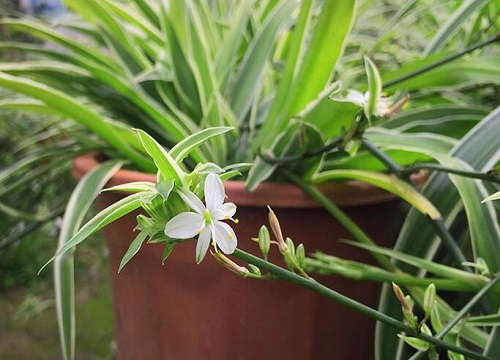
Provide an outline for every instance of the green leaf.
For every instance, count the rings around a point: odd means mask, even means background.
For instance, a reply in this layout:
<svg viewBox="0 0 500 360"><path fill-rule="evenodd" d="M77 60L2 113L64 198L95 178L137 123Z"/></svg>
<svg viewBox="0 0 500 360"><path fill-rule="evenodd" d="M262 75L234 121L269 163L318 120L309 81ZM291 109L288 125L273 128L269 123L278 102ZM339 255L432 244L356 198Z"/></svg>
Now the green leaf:
<svg viewBox="0 0 500 360"><path fill-rule="evenodd" d="M298 113L324 89L331 77L332 73L344 47L344 42L350 28L354 13L356 0L327 0L324 1L315 26L310 35L310 39L298 74L294 84L292 98L291 102L292 106L290 114Z"/></svg>
<svg viewBox="0 0 500 360"><path fill-rule="evenodd" d="M114 221L135 210L141 206L142 202L141 203L142 198L152 194L144 193L137 193L120 200L97 214L89 221L72 237L56 252L55 256L46 263L39 271L40 272L51 262L56 258L64 254L71 249L85 240L91 235Z"/></svg>
<svg viewBox="0 0 500 360"><path fill-rule="evenodd" d="M286 128L290 117L303 111L311 101L317 101L317 96L327 87L336 64L342 53L345 39L350 28L353 17L355 4L355 0L328 0L322 2L322 7L314 27L310 31L310 22L314 16L316 8L306 1L304 3L305 11L297 28L298 34L293 36L290 55L287 59L285 73L282 81L291 85L281 86L276 97L278 102L269 113L260 132L253 145L254 150L263 146L268 147L275 140L276 136ZM315 124L315 119L311 117L311 123Z"/></svg>
<svg viewBox="0 0 500 360"><path fill-rule="evenodd" d="M118 272L120 272L125 265L131 260L133 256L135 256L140 249L148 234L147 230L142 230L132 242L127 250L120 263Z"/></svg>
<svg viewBox="0 0 500 360"><path fill-rule="evenodd" d="M175 243L167 243L164 250L162 257L162 264L166 263L165 262L171 254L173 250Z"/></svg>
<svg viewBox="0 0 500 360"><path fill-rule="evenodd" d="M229 131L233 129L232 127L212 127L200 131L187 137L181 141L176 144L169 152L170 156L178 163L179 163L192 151L198 147L206 142L213 137L220 135ZM206 158L204 161L207 162Z"/></svg>
<svg viewBox="0 0 500 360"><path fill-rule="evenodd" d="M478 106L442 105L431 105L424 108L420 107L399 113L380 126L387 129L396 129L401 132L418 134L423 132L455 137L456 138L461 138L475 125L488 114L487 109Z"/></svg>
<svg viewBox="0 0 500 360"><path fill-rule="evenodd" d="M80 227L84 217L91 205L94 201L102 188L116 171L121 167L121 163L113 161L101 164L82 178L73 192L68 202L61 226L58 243L58 249L62 249L75 234ZM74 299L74 261L73 252L69 252L65 254L54 257L54 285L59 331L62 349L62 353L65 360L74 359L75 351L75 321L74 314L75 310Z"/></svg>
<svg viewBox="0 0 500 360"><path fill-rule="evenodd" d="M144 147L147 152L151 157L155 163L158 169L165 179L172 179L179 185L185 185L184 180L185 174L170 154L153 138L148 134L142 130L136 129L138 135Z"/></svg>
<svg viewBox="0 0 500 360"><path fill-rule="evenodd" d="M132 182L115 186L108 188L102 190L102 192L112 191L127 192L131 192L135 193L139 192L152 191L155 189L155 184L156 183L140 181L142 182Z"/></svg>
<svg viewBox="0 0 500 360"><path fill-rule="evenodd" d="M237 118L240 123L253 102L254 98L262 85L262 77L269 62L269 58L276 43L277 34L290 19L293 12L296 9L298 1L294 0L281 0L275 6L262 25L252 41L243 59L231 96L231 107Z"/></svg>
<svg viewBox="0 0 500 360"><path fill-rule="evenodd" d="M435 220L441 219L441 214L429 200L423 196L414 188L405 182L389 175L366 171L356 170L332 170L319 173L314 176L313 180L315 183L319 183L337 179L354 179L366 182L390 192L405 200L422 213L430 217Z"/></svg>
<svg viewBox="0 0 500 360"><path fill-rule="evenodd" d="M123 27L121 22L117 18L110 10L107 2L93 0L89 0L84 3L77 0L65 0L66 5L67 5L76 12L87 17L88 20L92 22L98 22L107 38L113 42L119 43L120 47L124 49L123 53L116 51L116 55L122 55L122 60L127 63L126 59L124 58L123 54L131 58L138 67L148 68L153 66L137 45L130 38L129 32ZM136 73L132 67L128 67L134 73Z"/></svg>

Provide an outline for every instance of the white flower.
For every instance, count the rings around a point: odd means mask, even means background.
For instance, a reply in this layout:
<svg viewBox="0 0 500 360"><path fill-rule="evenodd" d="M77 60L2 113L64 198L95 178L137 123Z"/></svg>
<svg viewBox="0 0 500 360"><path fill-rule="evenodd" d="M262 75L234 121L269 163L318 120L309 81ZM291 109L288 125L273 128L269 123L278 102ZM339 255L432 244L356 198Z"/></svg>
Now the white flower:
<svg viewBox="0 0 500 360"><path fill-rule="evenodd" d="M198 264L203 260L212 239L216 252L219 248L224 254L229 254L233 253L237 245L237 238L232 228L221 220L230 220L238 222L232 218L236 211L236 205L232 203L224 203L225 195L224 187L218 176L214 173L210 173L206 178L204 188L206 207L197 196L190 191L183 189L179 190L179 196L196 212L184 212L177 215L170 220L166 225L165 230L165 234L171 238L182 239L188 239L193 237L199 235L196 248L196 260Z"/></svg>
<svg viewBox="0 0 500 360"><path fill-rule="evenodd" d="M330 97L334 100L342 102L350 102L363 108L366 108L369 100L369 92L362 93L358 91L354 90L348 90L347 96L343 97ZM390 110L390 106L391 100L385 97L380 97L376 104L375 111L374 115L381 117L387 114Z"/></svg>

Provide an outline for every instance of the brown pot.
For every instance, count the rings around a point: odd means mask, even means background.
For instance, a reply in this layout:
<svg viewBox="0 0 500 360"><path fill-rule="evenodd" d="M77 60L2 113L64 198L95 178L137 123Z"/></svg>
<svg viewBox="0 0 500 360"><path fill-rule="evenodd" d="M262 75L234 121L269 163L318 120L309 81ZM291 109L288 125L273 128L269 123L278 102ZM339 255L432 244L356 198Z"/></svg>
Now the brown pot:
<svg viewBox="0 0 500 360"><path fill-rule="evenodd" d="M104 231L109 249L114 302L115 336L119 360L132 359L219 359L251 359L370 359L373 353L374 320L307 290L280 280L262 281L240 278L219 265L208 255L199 266L195 262L195 241L190 241L177 245L165 265L161 264L163 246L156 244L145 244L119 275L117 271L120 261L134 237L132 229L136 226L136 212L107 226ZM318 250L341 257L371 263L371 257L365 252L337 241L352 238L342 226L297 187L287 184L264 184L252 193L248 193L241 182L227 181L225 185L228 200L237 204L240 223L234 226L240 248L259 255L258 246L249 239L256 236L261 225L267 223L267 205L271 205L279 218L285 236L292 238L296 244L303 242L308 253ZM390 246L395 235L399 203L389 194L360 182L347 182L322 189L380 245ZM376 307L380 288L377 283L356 281L334 276L314 276L322 283L371 307ZM134 181L155 181L154 175L122 170L111 179L109 186ZM94 156L82 156L74 161L74 174L78 179L98 164ZM115 193L104 193L98 198L101 209L115 202L123 195ZM274 247L270 260L282 266L283 261Z"/></svg>

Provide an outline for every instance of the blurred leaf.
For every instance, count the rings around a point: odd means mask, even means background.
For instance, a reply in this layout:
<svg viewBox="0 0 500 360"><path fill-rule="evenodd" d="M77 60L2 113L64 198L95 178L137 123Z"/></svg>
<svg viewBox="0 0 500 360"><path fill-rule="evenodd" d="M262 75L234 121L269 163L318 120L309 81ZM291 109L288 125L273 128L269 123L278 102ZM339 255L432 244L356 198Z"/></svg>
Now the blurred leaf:
<svg viewBox="0 0 500 360"><path fill-rule="evenodd" d="M444 47L448 41L459 29L463 27L465 21L466 21L477 11L487 4L490 0L465 0L462 4L453 14L441 27L430 41L424 51L424 56L434 53Z"/></svg>
<svg viewBox="0 0 500 360"><path fill-rule="evenodd" d="M500 191L498 192L493 194L484 199L482 202L483 203L487 201L497 200L500 199Z"/></svg>
<svg viewBox="0 0 500 360"><path fill-rule="evenodd" d="M138 164L143 166L146 170L151 168L142 156L127 143L122 140L117 134L112 125L104 118L86 106L78 102L74 99L59 91L51 88L43 84L30 80L16 77L0 72L0 85L10 89L33 97L44 102L61 113L87 127L92 131Z"/></svg>
<svg viewBox="0 0 500 360"><path fill-rule="evenodd" d="M248 110L254 98L262 85L261 79L268 64L270 54L275 45L277 34L290 19L293 12L297 6L297 0L281 0L275 6L257 33L244 57L242 64L231 95L231 106L237 118L239 124Z"/></svg>

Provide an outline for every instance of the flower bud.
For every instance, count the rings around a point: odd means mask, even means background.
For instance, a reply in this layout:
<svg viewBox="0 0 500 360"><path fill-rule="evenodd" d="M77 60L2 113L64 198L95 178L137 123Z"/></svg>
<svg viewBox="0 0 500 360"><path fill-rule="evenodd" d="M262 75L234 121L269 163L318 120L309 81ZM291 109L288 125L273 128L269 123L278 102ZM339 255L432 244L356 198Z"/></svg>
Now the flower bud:
<svg viewBox="0 0 500 360"><path fill-rule="evenodd" d="M262 225L259 231L258 240L259 246L264 258L266 259L270 249L270 237L269 232L266 226Z"/></svg>
<svg viewBox="0 0 500 360"><path fill-rule="evenodd" d="M285 247L282 249L280 248L281 252L288 267L292 271L297 268L297 261L295 255L295 247L292 240L289 238L287 238Z"/></svg>
<svg viewBox="0 0 500 360"><path fill-rule="evenodd" d="M436 288L434 284L432 282L426 289L424 296L423 307L426 315L429 316L435 303L436 293Z"/></svg>
<svg viewBox="0 0 500 360"><path fill-rule="evenodd" d="M302 267L304 266L305 258L305 249L303 243L299 244L295 250L295 256L298 263L300 267Z"/></svg>
<svg viewBox="0 0 500 360"><path fill-rule="evenodd" d="M413 314L411 308L408 303L406 298L403 292L399 286L397 284L393 283L392 282L393 290L396 296L401 304L403 308L403 312Z"/></svg>
<svg viewBox="0 0 500 360"><path fill-rule="evenodd" d="M246 268L238 265L222 253L220 252L210 252L213 256L218 262L229 270L238 275L243 277L247 277L250 271Z"/></svg>
<svg viewBox="0 0 500 360"><path fill-rule="evenodd" d="M260 269L256 266L252 264L248 264L248 268L250 272L250 273L255 275L260 276L262 275Z"/></svg>
<svg viewBox="0 0 500 360"><path fill-rule="evenodd" d="M286 246L282 233L278 218L277 217L272 209L268 206L269 211L269 215L268 215L270 227L274 234L278 243L279 249L283 252L286 247Z"/></svg>

